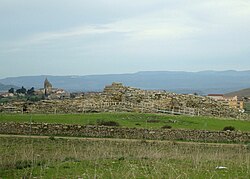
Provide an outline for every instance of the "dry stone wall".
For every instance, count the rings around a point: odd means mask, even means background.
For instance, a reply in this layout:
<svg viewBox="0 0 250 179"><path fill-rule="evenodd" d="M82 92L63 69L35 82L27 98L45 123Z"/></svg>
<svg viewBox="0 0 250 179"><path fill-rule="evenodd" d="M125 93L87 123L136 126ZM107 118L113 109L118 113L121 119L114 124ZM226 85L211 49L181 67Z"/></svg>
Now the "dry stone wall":
<svg viewBox="0 0 250 179"><path fill-rule="evenodd" d="M80 98L75 99L53 100L45 100L37 102L17 102L0 105L0 112L14 112L19 113L23 112L28 113L73 113L96 112L141 112L150 113L165 112L172 113L170 111L193 115L211 116L224 117L228 117L244 119L249 119L248 115L244 114L237 109L230 108L221 103L210 98L192 95L185 95L170 93L163 91L155 91L143 90L124 86L120 83L113 83L112 85L106 86L103 92L99 93L86 93Z"/></svg>
<svg viewBox="0 0 250 179"><path fill-rule="evenodd" d="M33 123L0 123L0 133L3 134L33 135L62 136L92 137L106 137L113 138L136 139L141 139L164 140L180 140L191 141L214 142L241 142L245 143L250 142L250 132L228 131L214 131L192 130L163 129L159 130L146 129L128 128L113 127L95 126L69 125L59 124Z"/></svg>

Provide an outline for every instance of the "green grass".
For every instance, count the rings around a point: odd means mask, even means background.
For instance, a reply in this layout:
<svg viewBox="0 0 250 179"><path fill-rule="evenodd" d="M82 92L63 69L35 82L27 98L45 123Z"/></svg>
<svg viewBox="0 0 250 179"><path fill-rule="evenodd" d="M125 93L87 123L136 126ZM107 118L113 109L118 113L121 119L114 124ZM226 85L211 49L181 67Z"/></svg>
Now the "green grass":
<svg viewBox="0 0 250 179"><path fill-rule="evenodd" d="M197 144L193 143L189 144L170 142L124 141L108 141L102 140L98 141L71 139L57 139L53 140L47 139L15 138L10 138L0 137L0 178L95 178L239 178L246 179L250 178L250 150L244 146L240 145L225 145ZM228 169L220 170L216 169L217 166L224 166Z"/></svg>
<svg viewBox="0 0 250 179"><path fill-rule="evenodd" d="M154 114L132 113L94 113L90 114L85 114L31 114L0 114L0 122L38 122L51 123L72 124L76 124L85 125L90 124L95 125L99 120L108 121L115 121L119 123L120 127L139 128L146 128L159 129L165 125L169 125L173 128L180 129L190 129L213 130L222 130L226 126L235 126L236 130L245 131L250 131L250 121L244 121L229 119L225 119L209 117L176 116L172 115ZM154 122L149 122L153 120Z"/></svg>

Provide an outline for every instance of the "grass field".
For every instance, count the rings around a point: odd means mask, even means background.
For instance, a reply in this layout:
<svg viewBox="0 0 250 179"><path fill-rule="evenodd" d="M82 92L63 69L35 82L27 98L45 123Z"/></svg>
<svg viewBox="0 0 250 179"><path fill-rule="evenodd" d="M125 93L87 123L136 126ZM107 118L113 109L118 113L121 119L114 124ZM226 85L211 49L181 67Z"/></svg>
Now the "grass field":
<svg viewBox="0 0 250 179"><path fill-rule="evenodd" d="M242 121L230 119L225 119L205 117L180 116L157 114L153 114L131 113L93 113L91 114L52 114L48 115L44 114L1 114L0 117L0 122L40 122L51 123L74 124L79 124L83 125L90 124L95 125L99 120L106 121L115 121L119 123L121 127L149 128L158 129L165 125L169 125L173 128L184 129L191 129L214 130L222 130L226 126L232 126L236 128L236 130L246 131L250 131L250 121Z"/></svg>
<svg viewBox="0 0 250 179"><path fill-rule="evenodd" d="M74 139L41 139L0 137L0 178L95 178L246 178L250 178L250 148L242 145L199 144L193 143L186 144L184 143L166 142L132 141L113 141L101 140L97 141ZM215 169L219 166L228 167L225 169Z"/></svg>

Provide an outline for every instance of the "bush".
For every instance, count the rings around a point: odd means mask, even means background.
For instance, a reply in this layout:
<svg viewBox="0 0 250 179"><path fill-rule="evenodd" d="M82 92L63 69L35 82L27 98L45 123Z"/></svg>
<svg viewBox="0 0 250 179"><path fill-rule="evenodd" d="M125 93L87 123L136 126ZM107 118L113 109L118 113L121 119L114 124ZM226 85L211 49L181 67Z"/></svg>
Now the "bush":
<svg viewBox="0 0 250 179"><path fill-rule="evenodd" d="M165 129L171 129L172 127L173 126L165 125L160 128Z"/></svg>
<svg viewBox="0 0 250 179"><path fill-rule="evenodd" d="M118 122L114 121L109 121L97 120L97 125L110 126L120 126L120 124Z"/></svg>
<svg viewBox="0 0 250 179"><path fill-rule="evenodd" d="M37 102L41 100L42 100L42 96L38 96L32 95L33 96L29 96L27 99L28 101Z"/></svg>
<svg viewBox="0 0 250 179"><path fill-rule="evenodd" d="M22 161L20 160L16 162L15 167L17 169L21 169L28 168L32 167L32 161L30 160L24 160Z"/></svg>
<svg viewBox="0 0 250 179"><path fill-rule="evenodd" d="M161 121L156 119L155 119L151 119L146 121L149 123L159 123Z"/></svg>
<svg viewBox="0 0 250 179"><path fill-rule="evenodd" d="M55 137L54 136L50 136L49 139L50 140L55 140Z"/></svg>
<svg viewBox="0 0 250 179"><path fill-rule="evenodd" d="M235 127L231 126L227 126L223 128L223 131L234 131L235 129Z"/></svg>
<svg viewBox="0 0 250 179"><path fill-rule="evenodd" d="M118 161L125 160L125 157L121 157L117 159L120 160Z"/></svg>

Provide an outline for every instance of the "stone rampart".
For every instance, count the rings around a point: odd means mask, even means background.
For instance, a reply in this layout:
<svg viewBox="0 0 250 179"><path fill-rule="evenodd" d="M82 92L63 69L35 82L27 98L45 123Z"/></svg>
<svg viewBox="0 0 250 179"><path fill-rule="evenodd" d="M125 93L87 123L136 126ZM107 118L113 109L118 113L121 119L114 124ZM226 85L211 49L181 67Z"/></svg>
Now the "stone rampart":
<svg viewBox="0 0 250 179"><path fill-rule="evenodd" d="M0 133L3 134L31 135L36 135L59 136L66 136L89 137L106 137L113 138L136 139L141 139L164 140L181 140L190 141L213 142L250 142L250 132L230 131L215 131L193 130L167 129L160 129L156 130L150 129L128 128L115 127L95 126L85 125L87 126L79 125L53 124L41 123L0 123Z"/></svg>

